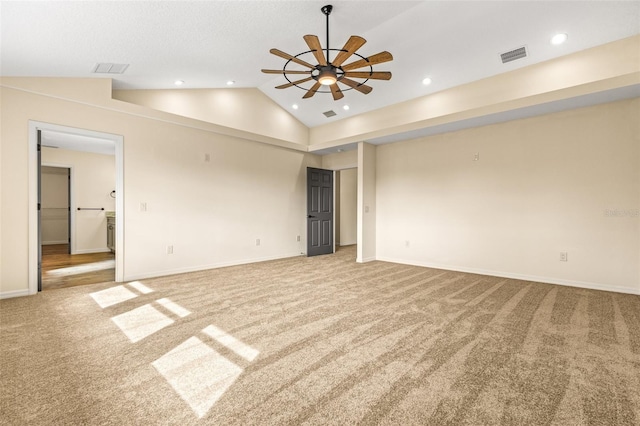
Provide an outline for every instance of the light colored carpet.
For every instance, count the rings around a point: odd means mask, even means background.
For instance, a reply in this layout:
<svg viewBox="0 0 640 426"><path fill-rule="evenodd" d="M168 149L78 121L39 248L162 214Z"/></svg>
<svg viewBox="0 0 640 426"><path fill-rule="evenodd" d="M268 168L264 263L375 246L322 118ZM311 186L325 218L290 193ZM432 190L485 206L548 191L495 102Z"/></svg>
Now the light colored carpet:
<svg viewBox="0 0 640 426"><path fill-rule="evenodd" d="M640 297L378 262L356 264L353 246L333 255L310 258L301 257L121 284L108 283L49 291L30 297L0 301L0 423L9 425L70 424L238 424L272 424L571 425L640 425Z"/></svg>

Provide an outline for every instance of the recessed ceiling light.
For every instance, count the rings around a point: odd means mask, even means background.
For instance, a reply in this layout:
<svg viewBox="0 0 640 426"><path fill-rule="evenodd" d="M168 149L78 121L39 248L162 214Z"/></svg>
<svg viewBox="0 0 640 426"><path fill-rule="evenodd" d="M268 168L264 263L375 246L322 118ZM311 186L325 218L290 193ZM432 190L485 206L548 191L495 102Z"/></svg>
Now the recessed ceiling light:
<svg viewBox="0 0 640 426"><path fill-rule="evenodd" d="M561 33L557 34L551 38L551 43L555 45L559 45L563 43L568 39L568 35L565 33Z"/></svg>
<svg viewBox="0 0 640 426"><path fill-rule="evenodd" d="M431 78L427 77L423 79L422 82L425 85L430 85L432 82Z"/></svg>
<svg viewBox="0 0 640 426"><path fill-rule="evenodd" d="M296 104L293 104L292 107L292 108L296 110L300 107Z"/></svg>
<svg viewBox="0 0 640 426"><path fill-rule="evenodd" d="M229 80L226 84L230 86L235 84L235 81Z"/></svg>
<svg viewBox="0 0 640 426"><path fill-rule="evenodd" d="M345 110L349 110L350 109L349 105L344 105L343 108Z"/></svg>
<svg viewBox="0 0 640 426"><path fill-rule="evenodd" d="M180 86L184 84L184 81L182 80L177 80L173 83L177 86Z"/></svg>

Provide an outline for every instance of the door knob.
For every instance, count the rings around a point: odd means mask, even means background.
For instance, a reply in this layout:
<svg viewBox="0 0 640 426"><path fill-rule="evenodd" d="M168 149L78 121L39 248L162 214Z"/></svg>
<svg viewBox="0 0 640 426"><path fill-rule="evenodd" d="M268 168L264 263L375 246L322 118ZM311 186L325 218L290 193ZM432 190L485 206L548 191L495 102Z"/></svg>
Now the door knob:
<svg viewBox="0 0 640 426"><path fill-rule="evenodd" d="M314 218L316 217L312 215L308 215L308 218Z"/></svg>

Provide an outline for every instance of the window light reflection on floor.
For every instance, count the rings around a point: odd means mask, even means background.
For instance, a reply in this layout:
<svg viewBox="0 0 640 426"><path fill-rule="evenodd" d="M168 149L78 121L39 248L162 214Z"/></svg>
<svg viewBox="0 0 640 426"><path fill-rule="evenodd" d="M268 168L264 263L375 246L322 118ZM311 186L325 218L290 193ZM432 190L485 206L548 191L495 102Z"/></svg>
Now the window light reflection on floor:
<svg viewBox="0 0 640 426"><path fill-rule="evenodd" d="M58 276L76 275L85 273L111 269L115 269L115 260L104 260L106 261L95 262L62 268L51 270L46 272L47 275Z"/></svg>
<svg viewBox="0 0 640 426"><path fill-rule="evenodd" d="M137 342L174 323L173 320L150 305L150 303L142 306L111 318L111 319L133 343Z"/></svg>
<svg viewBox="0 0 640 426"><path fill-rule="evenodd" d="M155 368L167 381L184 401L189 405L199 418L203 417L241 374L243 369L223 356L196 337L192 337L152 363Z"/></svg>
<svg viewBox="0 0 640 426"><path fill-rule="evenodd" d="M135 281L128 283L128 285L143 294L147 294L153 292L153 290L149 288L140 282L138 281Z"/></svg>
<svg viewBox="0 0 640 426"><path fill-rule="evenodd" d="M202 332L213 338L219 343L234 352L239 356L250 362L254 360L259 353L257 350L247 345L220 329L212 325L207 326Z"/></svg>
<svg viewBox="0 0 640 426"><path fill-rule="evenodd" d="M103 309L113 305L115 305L134 298L138 296L134 293L122 285L117 286L89 294L96 302Z"/></svg>
<svg viewBox="0 0 640 426"><path fill-rule="evenodd" d="M160 305L174 314L181 318L188 316L191 312L177 304L166 298L155 301Z"/></svg>

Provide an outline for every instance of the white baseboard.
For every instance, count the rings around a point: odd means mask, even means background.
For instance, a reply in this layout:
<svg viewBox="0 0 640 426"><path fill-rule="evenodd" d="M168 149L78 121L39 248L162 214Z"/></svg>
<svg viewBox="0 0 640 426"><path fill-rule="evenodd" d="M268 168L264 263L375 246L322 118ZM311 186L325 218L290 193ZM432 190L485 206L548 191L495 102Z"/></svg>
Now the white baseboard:
<svg viewBox="0 0 640 426"><path fill-rule="evenodd" d="M144 274L127 275L125 270L124 281L130 281L153 278L186 273L195 272L232 266L236 266L241 265L288 258L295 257L306 256L306 254L294 253L296 254L289 254L250 259L246 259L234 261L223 262L193 267L181 268L166 270Z"/></svg>
<svg viewBox="0 0 640 426"><path fill-rule="evenodd" d="M77 250L72 253L72 255L81 254L101 253L106 252L110 252L110 249L106 248L98 248L96 249L89 249Z"/></svg>
<svg viewBox="0 0 640 426"><path fill-rule="evenodd" d="M561 279L550 277L545 277L514 273L462 267L438 264L427 262L409 262L405 260L383 257L377 257L377 260L394 263L438 269L498 277L543 283L575 287L594 290L606 291L629 294L640 295L640 289L636 289L624 287L607 285L606 284L578 281Z"/></svg>
<svg viewBox="0 0 640 426"><path fill-rule="evenodd" d="M29 295L29 291L28 289L24 289L22 290L17 290L2 292L0 292L0 299L5 299L17 297L27 296Z"/></svg>
<svg viewBox="0 0 640 426"><path fill-rule="evenodd" d="M356 259L356 262L359 263L365 263L377 260L379 260L375 258L377 257L367 257L369 258Z"/></svg>

